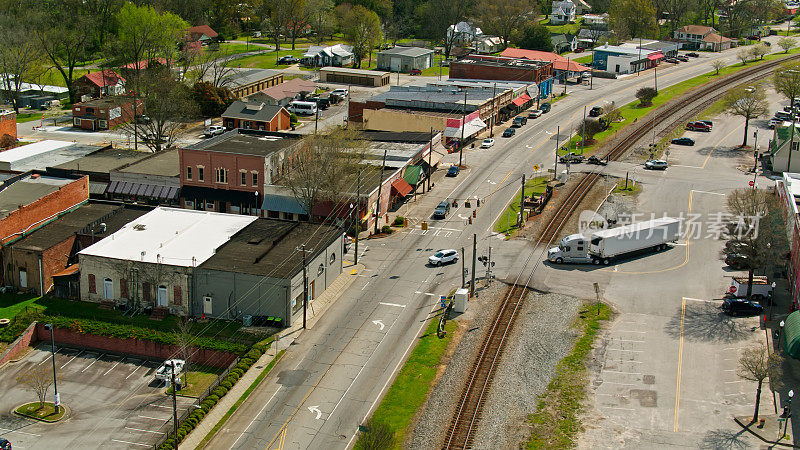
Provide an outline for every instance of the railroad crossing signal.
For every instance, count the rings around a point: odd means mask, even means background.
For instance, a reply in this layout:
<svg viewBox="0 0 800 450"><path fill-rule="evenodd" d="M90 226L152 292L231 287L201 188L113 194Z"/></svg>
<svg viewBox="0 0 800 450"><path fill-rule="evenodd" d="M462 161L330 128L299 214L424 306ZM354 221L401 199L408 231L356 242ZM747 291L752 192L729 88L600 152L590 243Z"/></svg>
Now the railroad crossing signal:
<svg viewBox="0 0 800 450"><path fill-rule="evenodd" d="M753 183L755 182L751 180L750 182L749 180L749 186L753 187L755 183Z"/></svg>
<svg viewBox="0 0 800 450"><path fill-rule="evenodd" d="M538 172L540 170L540 166L537 164L536 163L533 167L534 172Z"/></svg>
<svg viewBox="0 0 800 450"><path fill-rule="evenodd" d="M440 295L440 303L442 308L445 308L446 306L446 296L442 295L441 297Z"/></svg>

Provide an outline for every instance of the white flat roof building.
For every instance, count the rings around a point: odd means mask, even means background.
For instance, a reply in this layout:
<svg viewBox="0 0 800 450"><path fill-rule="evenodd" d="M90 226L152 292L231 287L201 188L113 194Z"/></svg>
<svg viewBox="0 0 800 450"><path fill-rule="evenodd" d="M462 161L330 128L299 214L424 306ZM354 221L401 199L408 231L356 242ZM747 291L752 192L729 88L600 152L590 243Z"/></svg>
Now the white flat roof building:
<svg viewBox="0 0 800 450"><path fill-rule="evenodd" d="M212 256L217 248L228 241L230 237L257 219L253 216L240 215L163 207L159 207L129 223L113 234L80 252L80 255L92 256L186 267L197 266Z"/></svg>

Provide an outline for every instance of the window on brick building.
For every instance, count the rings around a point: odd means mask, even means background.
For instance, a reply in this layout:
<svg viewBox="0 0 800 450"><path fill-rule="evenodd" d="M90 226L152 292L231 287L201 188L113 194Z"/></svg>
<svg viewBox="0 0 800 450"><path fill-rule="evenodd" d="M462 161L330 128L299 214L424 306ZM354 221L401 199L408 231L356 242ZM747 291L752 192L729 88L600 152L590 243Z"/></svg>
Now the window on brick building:
<svg viewBox="0 0 800 450"><path fill-rule="evenodd" d="M240 184L245 187L247 180L246 172L242 171L240 174L241 180Z"/></svg>
<svg viewBox="0 0 800 450"><path fill-rule="evenodd" d="M258 173L256 172L252 172L252 184L254 187L257 186L258 182Z"/></svg>
<svg viewBox="0 0 800 450"><path fill-rule="evenodd" d="M91 293L96 293L96 282L95 275L93 274L88 274L87 278L88 288L88 292Z"/></svg>
<svg viewBox="0 0 800 450"><path fill-rule="evenodd" d="M181 286L174 286L174 296L173 303L178 306L182 306L182 290Z"/></svg>
<svg viewBox="0 0 800 450"><path fill-rule="evenodd" d="M199 183L204 181L204 167L202 166L198 166L198 172L197 174Z"/></svg>
<svg viewBox="0 0 800 450"><path fill-rule="evenodd" d="M192 167L190 166L189 165L186 169L186 176L187 180L192 180Z"/></svg>
<svg viewBox="0 0 800 450"><path fill-rule="evenodd" d="M216 183L227 184L228 182L228 170L224 168L216 168L215 171L215 179Z"/></svg>

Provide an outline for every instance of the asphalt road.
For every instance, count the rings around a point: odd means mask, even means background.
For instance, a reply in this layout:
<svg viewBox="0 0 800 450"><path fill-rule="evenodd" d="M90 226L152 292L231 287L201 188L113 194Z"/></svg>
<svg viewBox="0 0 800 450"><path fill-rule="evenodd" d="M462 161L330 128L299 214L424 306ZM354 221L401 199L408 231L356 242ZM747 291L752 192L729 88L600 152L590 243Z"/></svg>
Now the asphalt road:
<svg viewBox="0 0 800 450"><path fill-rule="evenodd" d="M490 244L497 264L495 272L500 279L516 273L513 263L521 253L531 251L524 241L504 241L491 233L492 223L516 190L523 172L530 176L534 164L551 167L555 148L554 135L558 124L565 131L582 118L583 106L601 105L609 100L622 104L633 101L636 88L652 84L652 71L615 80L595 80L593 91L584 86L567 87L570 95L554 104L550 113L531 121L512 138L498 138L494 148L467 150L463 156L468 168L455 178L440 178L431 192L400 208L399 214L410 218L413 226L388 238L363 241L361 262L368 268L313 328L302 333L276 368L273 376L251 395L211 443L212 448L344 448L352 442L358 426L376 404L436 304L437 297L460 285L460 264L437 268L425 267L426 258L432 251L442 248L471 248L473 232L478 236L478 254L484 254ZM658 72L659 86L664 87L711 70L710 62L717 57L735 61L735 50L720 54L704 54L699 58L671 67L662 67ZM428 232L422 232L418 225L441 199L460 199L459 204L444 221L432 221ZM463 200L476 196L484 200L472 225L465 223L475 204L465 209ZM676 198L664 206L673 210L686 205L686 198ZM443 165L458 162L458 154L445 157ZM663 314L675 314L673 306ZM626 292L617 295L631 297Z"/></svg>

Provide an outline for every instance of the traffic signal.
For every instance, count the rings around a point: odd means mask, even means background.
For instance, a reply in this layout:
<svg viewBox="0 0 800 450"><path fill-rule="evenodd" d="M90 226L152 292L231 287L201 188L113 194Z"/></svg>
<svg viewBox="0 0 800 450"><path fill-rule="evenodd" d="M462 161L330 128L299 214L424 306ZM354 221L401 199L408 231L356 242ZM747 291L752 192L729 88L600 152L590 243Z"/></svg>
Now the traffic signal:
<svg viewBox="0 0 800 450"><path fill-rule="evenodd" d="M487 257L483 256L480 256L476 259L480 262L485 266L487 262Z"/></svg>

